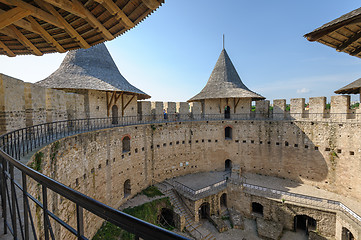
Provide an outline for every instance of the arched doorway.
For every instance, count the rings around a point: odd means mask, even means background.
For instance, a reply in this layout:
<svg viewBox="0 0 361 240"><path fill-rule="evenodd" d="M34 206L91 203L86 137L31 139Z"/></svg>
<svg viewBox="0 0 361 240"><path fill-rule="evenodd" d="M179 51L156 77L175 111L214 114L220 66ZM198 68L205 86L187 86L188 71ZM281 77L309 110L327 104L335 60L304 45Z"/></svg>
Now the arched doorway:
<svg viewBox="0 0 361 240"><path fill-rule="evenodd" d="M113 105L112 108L112 124L118 124L118 109L117 105Z"/></svg>
<svg viewBox="0 0 361 240"><path fill-rule="evenodd" d="M252 202L252 213L257 214L263 216L263 205L260 205L262 204L256 202Z"/></svg>
<svg viewBox="0 0 361 240"><path fill-rule="evenodd" d="M315 219L306 215L297 215L294 217L294 221L295 231L300 230L306 231L307 235L310 230L316 230L316 227L317 223Z"/></svg>
<svg viewBox="0 0 361 240"><path fill-rule="evenodd" d="M210 204L207 202L203 203L199 208L199 219L208 219L208 218L210 215Z"/></svg>
<svg viewBox="0 0 361 240"><path fill-rule="evenodd" d="M354 240L354 237L350 230L344 227L342 227L342 236L341 240Z"/></svg>
<svg viewBox="0 0 361 240"><path fill-rule="evenodd" d="M131 188L130 179L127 179L124 183L124 198L128 197L131 193Z"/></svg>
<svg viewBox="0 0 361 240"><path fill-rule="evenodd" d="M224 115L225 119L229 119L230 117L230 107L228 106L225 107Z"/></svg>
<svg viewBox="0 0 361 240"><path fill-rule="evenodd" d="M125 136L122 140L122 148L123 148L122 152L129 152L130 150L130 138L127 136Z"/></svg>
<svg viewBox="0 0 361 240"><path fill-rule="evenodd" d="M232 161L228 159L225 161L225 171L231 171L232 167Z"/></svg>
<svg viewBox="0 0 361 240"><path fill-rule="evenodd" d="M162 208L161 211L160 215L158 215L158 222L162 227L169 228L174 228L175 224L174 225L174 220L173 211L170 209L166 208Z"/></svg>
<svg viewBox="0 0 361 240"><path fill-rule="evenodd" d="M220 198L220 203L221 209L226 208L227 208L227 194L225 193L223 193Z"/></svg>

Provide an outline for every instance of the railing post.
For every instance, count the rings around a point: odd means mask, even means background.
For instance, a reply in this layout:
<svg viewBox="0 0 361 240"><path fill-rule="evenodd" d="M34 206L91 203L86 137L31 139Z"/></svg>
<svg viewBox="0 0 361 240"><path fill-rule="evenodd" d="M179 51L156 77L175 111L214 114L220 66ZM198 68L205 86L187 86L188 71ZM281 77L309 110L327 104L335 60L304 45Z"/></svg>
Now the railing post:
<svg viewBox="0 0 361 240"><path fill-rule="evenodd" d="M81 207L77 204L76 205L77 221L77 238L79 239L83 239L82 237L84 234L84 227L83 212L83 208Z"/></svg>
<svg viewBox="0 0 361 240"><path fill-rule="evenodd" d="M42 188L43 204L43 216L44 228L44 232L45 240L49 240L49 229L48 216L47 196L47 189L43 184Z"/></svg>
<svg viewBox="0 0 361 240"><path fill-rule="evenodd" d="M6 160L2 157L1 158L2 165L1 182L2 182L1 187L2 205L2 213L3 221L4 234L7 234L7 206L6 201L7 197L6 194L6 189L5 191L6 186L5 185L7 184L6 175L5 173L7 169L7 164Z"/></svg>
<svg viewBox="0 0 361 240"><path fill-rule="evenodd" d="M12 208L11 206L12 212L12 217L11 215L12 221L13 235L14 239L17 239L17 233L16 216L16 201L17 201L15 193L14 175L14 167L10 162L9 165L10 178L11 192L11 202Z"/></svg>
<svg viewBox="0 0 361 240"><path fill-rule="evenodd" d="M28 207L27 190L27 186L26 175L23 171L22 174L22 179L23 195L23 199L24 217L24 225L25 235L25 239L29 239L29 230Z"/></svg>

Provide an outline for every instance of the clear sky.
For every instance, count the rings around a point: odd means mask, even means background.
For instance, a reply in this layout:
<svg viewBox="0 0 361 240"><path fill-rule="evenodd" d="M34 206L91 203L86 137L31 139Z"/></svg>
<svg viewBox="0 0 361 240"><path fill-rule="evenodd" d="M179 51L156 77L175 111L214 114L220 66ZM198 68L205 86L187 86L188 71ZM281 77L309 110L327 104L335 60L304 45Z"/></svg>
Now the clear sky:
<svg viewBox="0 0 361 240"><path fill-rule="evenodd" d="M252 90L271 100L273 99L302 97L331 96L335 90L361 77L361 59L337 52L332 48L305 39L303 35L328 22L360 6L360 1L354 0L338 1L340 0L304 0L300 1L288 0L166 0L165 4L143 22L127 33L106 44L121 73L129 82L152 96L151 101L186 101L200 91L206 83L222 49L222 34L225 34L225 47L243 82ZM65 54L51 54L39 57L35 56L20 56L13 58L0 55L0 72L27 82L35 82L45 78L58 68Z"/></svg>

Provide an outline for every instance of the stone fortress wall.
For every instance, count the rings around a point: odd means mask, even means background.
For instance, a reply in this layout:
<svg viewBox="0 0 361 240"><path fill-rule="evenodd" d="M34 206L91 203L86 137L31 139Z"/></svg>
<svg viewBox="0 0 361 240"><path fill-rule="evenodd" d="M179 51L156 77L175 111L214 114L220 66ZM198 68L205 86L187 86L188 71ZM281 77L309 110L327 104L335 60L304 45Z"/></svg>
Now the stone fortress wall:
<svg viewBox="0 0 361 240"><path fill-rule="evenodd" d="M332 96L330 110L326 109L326 97L310 98L308 111L304 108L305 99L291 99L290 112L286 111L286 100L273 100L273 114L269 112L269 101L256 101L255 118L264 118L264 122L251 119L251 102L217 101L210 102L207 106L213 106L209 111L205 110L201 103L188 103L133 101L129 104L129 117L136 111L143 118L163 118L163 108L167 111L168 117L173 117L173 113L178 113L177 122L120 127L70 136L60 140L58 150L51 144L39 150L45 154L42 163L42 172L71 187L111 206L117 208L128 199L155 181L160 182L168 178L204 171L223 170L225 160L230 159L232 163L241 167L242 171L295 180L351 198L361 199L360 146L361 133L354 130L360 128L359 109L351 111L349 107L349 96ZM105 104L100 93L91 93L97 101L93 101L84 95L43 88L0 74L0 125L1 132L6 132L28 126L52 121L85 118L87 108L91 117L106 117L106 111L102 110ZM74 219L74 207L65 200L54 196L49 201L52 205L52 209L65 219ZM204 114L223 114L226 104L231 107L231 119L212 121L181 121L191 118L201 118L203 109ZM339 227L346 226L350 229L355 229L353 233L357 239L361 238L361 230L346 216L341 214L336 217L336 235L340 235ZM94 216L85 214L85 218L89 224L85 230L91 237L101 224ZM129 135L131 144L130 151L123 152L122 139ZM131 194L124 198L124 182L129 179L131 186ZM225 139L224 131L225 127L232 127L232 139ZM230 194L230 201L236 208L239 195ZM238 121L232 118L236 114L246 114L247 120ZM39 191L35 184L29 188L36 195ZM60 236L64 231L56 230ZM99 106L99 115L95 112ZM67 235L60 238L66 239Z"/></svg>

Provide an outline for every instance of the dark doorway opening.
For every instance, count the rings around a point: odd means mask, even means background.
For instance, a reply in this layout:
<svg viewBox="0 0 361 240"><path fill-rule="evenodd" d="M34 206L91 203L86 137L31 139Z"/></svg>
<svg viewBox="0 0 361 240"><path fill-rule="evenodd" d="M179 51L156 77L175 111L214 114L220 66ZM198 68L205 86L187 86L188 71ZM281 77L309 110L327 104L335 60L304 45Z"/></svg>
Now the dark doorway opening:
<svg viewBox="0 0 361 240"><path fill-rule="evenodd" d="M127 136L125 136L122 141L122 145L123 149L122 152L129 152L130 150L130 138Z"/></svg>
<svg viewBox="0 0 361 240"><path fill-rule="evenodd" d="M118 107L115 105L113 105L112 108L112 124L118 124Z"/></svg>
<svg viewBox="0 0 361 240"><path fill-rule="evenodd" d="M260 204L256 202L252 202L252 212L256 214L258 214L262 216L263 216L263 206Z"/></svg>
<svg viewBox="0 0 361 240"><path fill-rule="evenodd" d="M342 238L340 239L345 240L354 240L354 237L350 230L344 227L342 227Z"/></svg>
<svg viewBox="0 0 361 240"><path fill-rule="evenodd" d="M206 202L202 204L199 209L199 218L202 219L208 219L210 215L210 204Z"/></svg>
<svg viewBox="0 0 361 240"><path fill-rule="evenodd" d="M317 224L316 220L311 217L310 217L306 215L296 215L294 218L295 231L300 230L306 231L307 235L310 230L316 230L316 226Z"/></svg>
<svg viewBox="0 0 361 240"><path fill-rule="evenodd" d="M223 193L220 198L220 202L221 208L227 208L227 194L225 193Z"/></svg>
<svg viewBox="0 0 361 240"><path fill-rule="evenodd" d="M129 179L125 181L124 184L124 198L128 197L131 193L131 188L130 179Z"/></svg>
<svg viewBox="0 0 361 240"><path fill-rule="evenodd" d="M227 106L226 105L224 113L225 119L229 119L230 117L230 108L231 107Z"/></svg>
<svg viewBox="0 0 361 240"><path fill-rule="evenodd" d="M225 161L225 171L231 171L232 167L232 161L228 159Z"/></svg>
<svg viewBox="0 0 361 240"><path fill-rule="evenodd" d="M160 215L158 215L158 223L163 227L169 229L173 229L175 226L174 222L174 218L173 211L170 209L166 208L162 208L161 211Z"/></svg>
<svg viewBox="0 0 361 240"><path fill-rule="evenodd" d="M231 140L232 138L232 128L230 127L226 127L225 130L225 139Z"/></svg>

